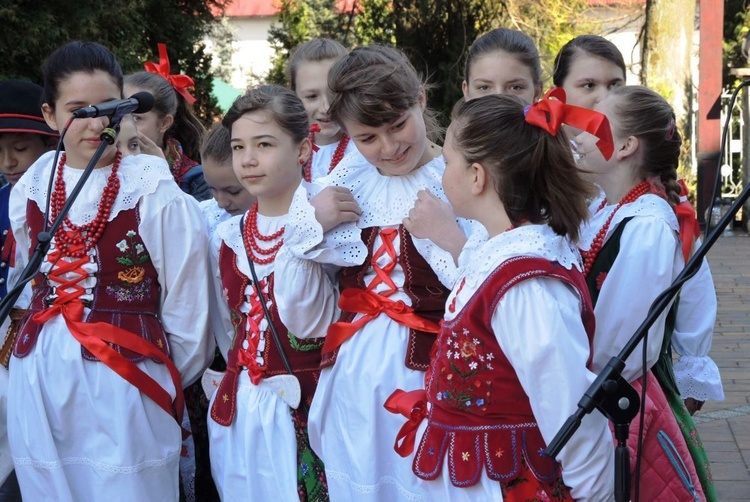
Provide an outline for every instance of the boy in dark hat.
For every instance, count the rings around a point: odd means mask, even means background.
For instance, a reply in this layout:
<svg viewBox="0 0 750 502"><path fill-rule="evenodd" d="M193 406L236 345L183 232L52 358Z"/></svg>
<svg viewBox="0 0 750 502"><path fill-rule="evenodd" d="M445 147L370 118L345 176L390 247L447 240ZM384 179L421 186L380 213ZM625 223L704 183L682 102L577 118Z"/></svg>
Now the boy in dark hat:
<svg viewBox="0 0 750 502"><path fill-rule="evenodd" d="M26 80L11 79L0 82L0 173L7 182L0 189L0 246L3 250L0 254L0 299L6 295L9 272L15 252L8 213L9 197L12 188L29 167L44 153L54 147L57 141L58 134L47 126L41 111L43 90L41 86ZM20 501L20 493L15 476L5 479L12 467L4 427L0 435L0 502ZM7 367L13 336L6 336L7 321L0 329L0 341L5 337L5 342L0 350L0 362ZM18 312L11 312L11 319L18 316ZM3 380L8 379L5 374Z"/></svg>
<svg viewBox="0 0 750 502"><path fill-rule="evenodd" d="M43 91L42 87L30 81L10 79L0 82L0 172L7 182L0 190L0 239L3 251L0 257L0 298L5 297L7 290L8 272L12 242L7 243L10 226L8 215L8 204L11 189L31 165L44 153L55 145L58 135L48 127L42 115L41 104Z"/></svg>

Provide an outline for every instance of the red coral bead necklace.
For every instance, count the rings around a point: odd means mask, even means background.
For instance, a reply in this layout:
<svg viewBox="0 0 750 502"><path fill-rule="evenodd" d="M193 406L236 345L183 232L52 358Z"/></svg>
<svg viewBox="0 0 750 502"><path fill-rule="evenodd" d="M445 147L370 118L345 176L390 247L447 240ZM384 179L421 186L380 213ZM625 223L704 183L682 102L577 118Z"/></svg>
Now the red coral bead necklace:
<svg viewBox="0 0 750 502"><path fill-rule="evenodd" d="M328 173L332 172L334 168L338 165L343 158L346 149L351 138L344 132L335 150L329 166ZM304 180L310 183L312 174L311 171L312 163L314 152L312 152L304 167ZM319 125L315 124L310 129L310 138L314 145L315 133L320 131ZM314 146L314 151L319 150Z"/></svg>
<svg viewBox="0 0 750 502"><path fill-rule="evenodd" d="M584 265L583 276L587 277L599 252L600 252L614 216L619 209L624 205L633 202L643 195L650 192L650 185L645 181L640 183L633 188L622 198L606 220L605 223L597 233L588 251L580 251L582 257L584 261ZM605 207L607 203L606 197L597 209L597 213Z"/></svg>
<svg viewBox="0 0 750 502"><path fill-rule="evenodd" d="M278 251L283 244L283 239L271 247L266 249L260 247L257 241L271 242L282 237L286 226L282 226L278 231L270 235L261 234L258 228L257 218L258 212L258 202L256 201L251 208L242 230L243 240L244 245L249 257L256 263L261 264L268 264L274 261Z"/></svg>
<svg viewBox="0 0 750 502"><path fill-rule="evenodd" d="M94 247L102 235L111 214L111 210L119 192L120 182L117 175L122 154L117 151L110 175L104 188L95 220L83 225L74 225L66 215L62 224L55 233L55 246L62 251L64 256L81 257ZM53 222L61 212L67 200L66 186L63 176L63 172L67 154L63 153L57 167L56 179L51 197L51 215Z"/></svg>

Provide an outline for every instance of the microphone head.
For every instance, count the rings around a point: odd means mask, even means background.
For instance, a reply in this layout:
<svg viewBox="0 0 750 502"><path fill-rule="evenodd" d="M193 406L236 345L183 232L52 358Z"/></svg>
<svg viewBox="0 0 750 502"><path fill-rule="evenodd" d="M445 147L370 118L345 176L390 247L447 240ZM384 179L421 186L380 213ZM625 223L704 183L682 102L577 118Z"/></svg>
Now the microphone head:
<svg viewBox="0 0 750 502"><path fill-rule="evenodd" d="M141 91L131 96L130 99L136 99L139 104L137 109L131 113L144 113L150 111L153 107L155 101L153 96L150 92Z"/></svg>

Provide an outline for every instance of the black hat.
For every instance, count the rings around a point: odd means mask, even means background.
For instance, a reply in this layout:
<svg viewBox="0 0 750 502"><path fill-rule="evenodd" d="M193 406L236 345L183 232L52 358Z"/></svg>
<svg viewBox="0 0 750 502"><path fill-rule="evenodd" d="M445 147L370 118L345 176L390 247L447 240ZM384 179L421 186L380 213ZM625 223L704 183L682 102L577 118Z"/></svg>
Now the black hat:
<svg viewBox="0 0 750 502"><path fill-rule="evenodd" d="M41 105L43 90L41 86L27 80L10 79L0 82L0 133L28 133L49 136L59 136L56 132L47 126L41 110Z"/></svg>

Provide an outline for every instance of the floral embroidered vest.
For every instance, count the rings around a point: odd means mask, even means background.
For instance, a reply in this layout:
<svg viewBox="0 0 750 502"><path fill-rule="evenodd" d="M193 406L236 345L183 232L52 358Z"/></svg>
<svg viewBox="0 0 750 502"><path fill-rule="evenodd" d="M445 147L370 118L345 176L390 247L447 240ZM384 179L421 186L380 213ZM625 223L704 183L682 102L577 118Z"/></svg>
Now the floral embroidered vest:
<svg viewBox="0 0 750 502"><path fill-rule="evenodd" d="M440 322L444 313L445 303L450 292L439 280L431 267L416 249L409 233L403 226L399 224L400 247L397 260L405 275L403 290L411 300L411 305L417 315L435 323ZM435 334L410 328L405 364L407 368L424 371L430 366L430 352L435 341ZM362 229L362 240L367 245L368 256L362 265L343 269L339 278L339 291L349 288L365 289L365 277L371 265L374 243L380 229L376 227ZM328 357L324 356L322 363L323 367L334 365L339 350L335 350ZM343 311L338 321L351 322L357 314Z"/></svg>
<svg viewBox="0 0 750 502"><path fill-rule="evenodd" d="M233 342L228 354L227 370L219 386L211 411L211 416L217 423L227 426L232 423L236 406L236 395L241 371L244 367L241 363L243 351L247 354L242 345L247 335L248 315L240 309L249 302L246 296L247 288L253 283L237 268L237 255L223 242L219 252L219 264L223 286L231 313L235 334ZM317 384L320 371L320 362L323 339L303 340L297 338L282 324L274 298L274 273L260 280L263 294L269 303L269 311L274 326L281 340L284 352L300 384L301 390L301 401L309 406ZM262 377L288 374L269 327L266 328L262 356ZM259 317L265 318L260 308ZM256 358L255 353L247 357ZM252 291L255 297L255 290L253 286Z"/></svg>
<svg viewBox="0 0 750 502"><path fill-rule="evenodd" d="M491 273L458 315L452 321L444 321L437 342L433 360L427 375L427 395L431 406L427 426L414 458L413 471L421 479L434 480L440 476L444 457L448 454L451 480L454 486L472 486L478 482L483 468L490 479L507 483L513 481L525 463L540 483L551 483L559 476L560 465L542 452L546 446L536 423L529 401L511 365L500 347L491 326L491 319L498 303L509 289L522 281L536 277L555 278L573 286L583 304L581 315L590 341L594 331L593 311L582 274L575 269L569 270L558 264L540 258L516 257L503 262Z"/></svg>
<svg viewBox="0 0 750 502"><path fill-rule="evenodd" d="M158 316L161 290L157 272L138 232L140 217L137 207L119 212L107 225L95 248L96 252L92 258L96 264L96 282L90 292L92 298L86 305L91 309L84 321L89 322L104 322L131 332L149 341L169 356L169 347L166 334ZM32 319L32 315L43 310L54 300L55 292L46 274L39 272L32 281L32 300L28 311L20 327L14 350L14 356L21 358L29 354L34 346L43 326ZM37 234L42 230L44 215L34 201L28 201L26 215L31 237L30 252L37 246ZM145 357L111 343L112 347L134 363ZM96 357L82 347L83 358L97 362Z"/></svg>

